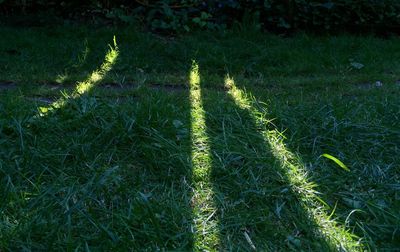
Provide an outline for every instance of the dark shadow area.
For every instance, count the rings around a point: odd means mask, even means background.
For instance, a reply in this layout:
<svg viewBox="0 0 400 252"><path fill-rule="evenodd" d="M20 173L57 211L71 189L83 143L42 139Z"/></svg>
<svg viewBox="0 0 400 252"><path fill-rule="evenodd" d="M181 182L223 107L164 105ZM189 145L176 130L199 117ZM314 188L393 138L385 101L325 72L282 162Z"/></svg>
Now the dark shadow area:
<svg viewBox="0 0 400 252"><path fill-rule="evenodd" d="M192 211L190 205L191 193L191 144L189 139L190 107L188 91L183 89L181 93L167 93L144 89L139 90L134 99L127 99L122 103L98 99L91 95L96 86L77 96L72 95L60 106L42 116L37 116L36 110L21 97L15 101L6 99L0 103L1 123L0 134L3 147L0 153L1 194L3 199L0 204L1 220L0 231L2 239L0 247L10 250L30 249L35 250L102 250L106 249L131 250L192 250ZM21 106L18 116L9 114L16 106Z"/></svg>
<svg viewBox="0 0 400 252"><path fill-rule="evenodd" d="M306 165L310 179L318 185L316 191L320 192L319 197L330 206L334 213L333 218L343 226L362 239L362 244L372 250L386 249L390 250L400 244L398 228L400 224L400 219L396 211L399 207L396 190L397 186L398 170L395 164L399 163L398 148L400 136L398 130L399 126L398 122L393 120L393 116L399 114L398 94L390 88L370 91L360 90L343 90L343 95L332 96L332 92L341 93L333 87L329 87L325 90L306 91L304 97L299 98L303 93L300 87L293 87L294 90L277 92L266 90L262 91L256 86L249 84L238 83L238 87L245 89L259 102L266 104L269 116L280 131L285 130L286 142L289 150L299 156ZM350 167L351 172L347 173L335 164L319 156L324 153L329 153L337 157ZM374 98L379 92L387 92L386 101Z"/></svg>
<svg viewBox="0 0 400 252"><path fill-rule="evenodd" d="M219 221L220 241L220 250L226 251L277 250L283 249L325 251L337 249L324 237L310 214L314 209L304 210L304 200L300 199L296 186L287 176L287 172L280 162L273 153L261 132L267 130L270 125L258 125L248 109L244 109L237 105L228 92L210 92L203 88L203 101L206 114L206 125L212 157L211 179L215 195L215 200L218 210L216 217Z"/></svg>

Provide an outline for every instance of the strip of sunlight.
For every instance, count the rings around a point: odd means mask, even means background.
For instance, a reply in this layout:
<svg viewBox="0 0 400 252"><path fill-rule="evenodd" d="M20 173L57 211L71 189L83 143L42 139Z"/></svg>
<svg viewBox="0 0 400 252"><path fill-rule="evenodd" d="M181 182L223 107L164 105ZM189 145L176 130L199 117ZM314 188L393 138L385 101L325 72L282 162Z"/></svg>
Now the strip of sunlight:
<svg viewBox="0 0 400 252"><path fill-rule="evenodd" d="M78 82L76 86L73 91L69 94L65 94L60 98L51 104L45 107L39 107L39 116L44 116L48 114L48 113L52 111L63 107L67 104L68 100L75 99L79 98L80 96L89 91L104 78L105 75L111 70L117 59L119 55L119 52L115 36L113 40L114 44L113 46L109 46L110 48L105 56L105 58L102 64L98 69L91 73L91 75L85 80L81 82Z"/></svg>
<svg viewBox="0 0 400 252"><path fill-rule="evenodd" d="M324 210L324 205L322 201L318 196L318 193L315 189L315 184L309 181L305 167L300 158L290 151L286 146L284 142L284 135L276 129L270 130L265 129L262 133L265 142L271 150L272 153L279 162L282 168L281 172L285 175L306 212L309 217L318 225L319 231L325 240L333 246L340 250L358 250L362 246L356 241L356 237L338 223L330 218L331 217ZM238 107L247 111L256 123L263 126L267 125L271 125L271 121L264 117L266 115L255 107L252 102L253 98L249 97L245 92L237 87L233 78L225 77L225 84L229 89L229 94L235 102Z"/></svg>
<svg viewBox="0 0 400 252"><path fill-rule="evenodd" d="M192 148L191 152L192 160L192 179L194 186L193 196L192 200L195 230L194 231L194 247L201 250L213 247L219 244L219 240L218 221L215 217L217 209L214 203L214 196L212 186L210 182L211 162L211 153L209 145L209 141L206 130L206 125L205 112L203 106L200 82L201 82L198 64L193 61L189 77L190 81L191 120L191 132Z"/></svg>

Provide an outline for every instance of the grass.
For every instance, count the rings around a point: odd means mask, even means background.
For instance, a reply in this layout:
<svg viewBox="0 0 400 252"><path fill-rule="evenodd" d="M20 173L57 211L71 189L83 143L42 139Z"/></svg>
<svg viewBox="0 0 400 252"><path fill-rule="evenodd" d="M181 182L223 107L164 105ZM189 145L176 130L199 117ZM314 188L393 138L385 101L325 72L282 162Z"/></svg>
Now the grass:
<svg viewBox="0 0 400 252"><path fill-rule="evenodd" d="M1 27L0 52L0 97L0 196L0 249L5 251L24 250L158 250L235 251L296 250L333 251L396 250L400 245L399 189L400 103L398 99L400 87L396 82L400 77L400 44L398 38L383 39L345 35L334 37L315 37L304 35L286 38L246 30L217 33L199 33L176 38L166 38L125 29L74 27L20 29Z"/></svg>

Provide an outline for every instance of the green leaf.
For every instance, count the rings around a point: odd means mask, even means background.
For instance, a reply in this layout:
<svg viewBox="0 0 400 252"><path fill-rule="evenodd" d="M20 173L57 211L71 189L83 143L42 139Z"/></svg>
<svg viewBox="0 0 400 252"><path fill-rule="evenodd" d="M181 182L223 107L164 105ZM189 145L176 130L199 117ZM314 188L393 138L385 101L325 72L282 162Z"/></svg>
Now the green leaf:
<svg viewBox="0 0 400 252"><path fill-rule="evenodd" d="M201 20L199 17L196 17L192 19L193 22L198 24L199 22L200 24Z"/></svg>
<svg viewBox="0 0 400 252"><path fill-rule="evenodd" d="M114 48L117 48L118 47L116 37L114 34L113 38Z"/></svg>
<svg viewBox="0 0 400 252"><path fill-rule="evenodd" d="M329 154L323 153L325 154L320 155L322 156L329 159L333 161L343 169L349 172L350 172L350 169L342 162L340 160Z"/></svg>

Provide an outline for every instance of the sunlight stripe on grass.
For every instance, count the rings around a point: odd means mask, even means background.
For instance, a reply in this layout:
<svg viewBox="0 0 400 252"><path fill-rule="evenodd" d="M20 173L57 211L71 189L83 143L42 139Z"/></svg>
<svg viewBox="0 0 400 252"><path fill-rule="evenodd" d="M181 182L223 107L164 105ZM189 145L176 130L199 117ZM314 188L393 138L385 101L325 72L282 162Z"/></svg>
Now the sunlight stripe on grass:
<svg viewBox="0 0 400 252"><path fill-rule="evenodd" d="M256 124L262 126L262 134L264 141L267 145L275 159L278 161L281 168L280 172L283 173L306 213L312 222L316 223L318 227L318 234L331 246L339 250L352 251L359 251L363 249L358 237L357 237L343 227L326 213L327 204L318 197L318 192L315 190L316 184L308 180L306 168L298 156L291 152L286 146L284 142L284 135L276 129L267 129L265 125L271 125L271 120L266 118L266 114L253 105L257 105L254 98L247 95L246 92L237 87L233 78L227 76L225 79L225 86L229 89L228 93L234 101L237 106L242 109L247 111Z"/></svg>
<svg viewBox="0 0 400 252"><path fill-rule="evenodd" d="M219 243L218 219L216 217L217 207L215 206L213 188L210 179L212 161L209 141L206 130L206 125L205 112L203 106L200 82L201 82L198 64L193 61L189 77L190 81L191 122L191 136L192 148L191 152L193 191L192 201L194 229L194 246L195 250L214 250Z"/></svg>
<svg viewBox="0 0 400 252"><path fill-rule="evenodd" d="M113 42L113 46L109 46L109 49L105 56L105 58L101 66L97 70L93 71L89 77L85 80L81 82L78 82L71 94L63 94L63 96L51 104L45 107L39 107L39 116L45 116L50 112L57 109L61 108L65 106L69 100L76 99L89 91L104 78L104 77L112 68L114 66L119 55L119 52L115 36L114 37Z"/></svg>

